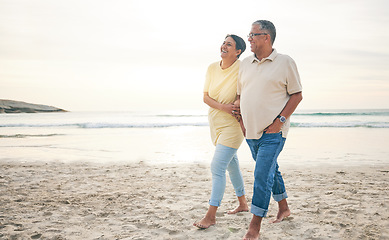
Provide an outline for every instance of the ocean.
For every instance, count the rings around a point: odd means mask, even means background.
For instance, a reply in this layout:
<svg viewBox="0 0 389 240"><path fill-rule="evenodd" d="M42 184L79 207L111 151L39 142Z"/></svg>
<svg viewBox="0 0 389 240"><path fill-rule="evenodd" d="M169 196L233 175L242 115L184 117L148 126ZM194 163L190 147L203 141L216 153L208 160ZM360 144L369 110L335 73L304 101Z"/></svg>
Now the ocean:
<svg viewBox="0 0 389 240"><path fill-rule="evenodd" d="M207 112L194 111L190 112L186 111L172 111L168 112L77 112L55 113L23 114L6 114L0 115L0 130L18 129L22 129L26 130L48 128L54 129L58 128L91 129L95 129L100 128L104 129L125 128L156 128L173 127L196 126L208 126ZM372 110L329 110L321 111L313 110L299 111L293 114L291 120L291 127L310 127L351 128L364 128L389 128L389 109L374 109ZM15 137L27 137L30 135L8 135L0 134L0 138Z"/></svg>
<svg viewBox="0 0 389 240"><path fill-rule="evenodd" d="M20 114L0 114L0 161L22 161L26 162L43 161L89 161L102 163L115 162L146 161L156 163L201 163L208 162L212 158L213 148L209 135L207 115L206 111L128 112L79 112ZM324 110L296 111L291 118L291 128L285 148L287 161L292 163L297 161L303 164L307 157L316 159L316 162L353 160L389 164L386 135L389 131L389 109L377 109L361 110ZM246 145L240 149L246 159L251 158Z"/></svg>

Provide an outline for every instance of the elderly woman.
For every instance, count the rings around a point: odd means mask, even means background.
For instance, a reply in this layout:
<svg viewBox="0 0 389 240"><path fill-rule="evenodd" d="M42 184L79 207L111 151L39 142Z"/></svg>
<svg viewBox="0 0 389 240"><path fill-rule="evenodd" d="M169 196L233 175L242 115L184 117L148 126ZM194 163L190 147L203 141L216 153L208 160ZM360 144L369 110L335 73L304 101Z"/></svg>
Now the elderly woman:
<svg viewBox="0 0 389 240"><path fill-rule="evenodd" d="M193 225L202 229L208 228L216 223L216 212L221 203L224 193L226 185L226 170L228 170L230 178L239 202L239 207L227 213L232 214L249 210L245 196L244 184L237 156L237 151L241 144L244 138L240 125L235 116L233 109L237 94L237 80L240 63L238 59L245 50L246 45L243 39L235 35L227 35L221 47L221 60L212 64L208 67L204 89L204 102L210 106L208 116L211 136L213 143L216 147L211 165L212 179L212 190L207 213L200 221L194 223Z"/></svg>

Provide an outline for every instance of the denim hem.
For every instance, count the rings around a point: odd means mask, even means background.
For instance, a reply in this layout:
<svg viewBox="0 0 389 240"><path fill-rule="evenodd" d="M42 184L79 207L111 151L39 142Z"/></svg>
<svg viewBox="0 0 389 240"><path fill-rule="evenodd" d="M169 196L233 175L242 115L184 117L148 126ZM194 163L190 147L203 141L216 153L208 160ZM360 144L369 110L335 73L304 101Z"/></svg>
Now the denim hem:
<svg viewBox="0 0 389 240"><path fill-rule="evenodd" d="M273 199L277 202L281 201L282 200L287 198L288 197L286 193L286 192L283 193L275 195L273 193Z"/></svg>
<svg viewBox="0 0 389 240"><path fill-rule="evenodd" d="M209 205L213 206L218 207L221 205L221 201L213 201L209 200Z"/></svg>
<svg viewBox="0 0 389 240"><path fill-rule="evenodd" d="M245 194L245 190L243 189L244 190L236 191L235 192L236 196L239 197L246 195Z"/></svg>
<svg viewBox="0 0 389 240"><path fill-rule="evenodd" d="M266 217L268 211L267 209L263 209L256 206L252 204L251 205L251 213L257 216L262 217Z"/></svg>

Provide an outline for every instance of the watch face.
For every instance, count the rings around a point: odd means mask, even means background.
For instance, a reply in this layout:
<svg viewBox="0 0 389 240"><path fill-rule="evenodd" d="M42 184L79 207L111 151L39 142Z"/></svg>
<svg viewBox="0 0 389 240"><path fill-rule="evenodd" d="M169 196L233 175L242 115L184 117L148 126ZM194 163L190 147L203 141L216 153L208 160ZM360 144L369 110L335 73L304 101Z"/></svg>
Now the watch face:
<svg viewBox="0 0 389 240"><path fill-rule="evenodd" d="M283 124L286 120L287 119L283 116L280 116L280 120Z"/></svg>

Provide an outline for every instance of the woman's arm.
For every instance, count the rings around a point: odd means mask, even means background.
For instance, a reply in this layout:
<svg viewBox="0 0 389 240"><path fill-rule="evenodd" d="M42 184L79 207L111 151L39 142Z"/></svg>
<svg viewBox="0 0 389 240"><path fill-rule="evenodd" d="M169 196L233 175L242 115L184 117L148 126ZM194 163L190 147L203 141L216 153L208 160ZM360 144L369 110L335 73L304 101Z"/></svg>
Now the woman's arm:
<svg viewBox="0 0 389 240"><path fill-rule="evenodd" d="M213 108L221 110L235 117L236 119L240 124L242 131L245 137L245 128L241 119L240 113L239 102L240 101L236 101L232 104L224 104L220 103L213 99L208 95L208 92L204 92L204 94L203 101L209 106Z"/></svg>
<svg viewBox="0 0 389 240"><path fill-rule="evenodd" d="M205 103L209 106L216 109L223 111L231 115L233 115L233 108L234 104L224 104L220 103L213 99L209 96L208 92L204 92L204 95L203 99L204 103Z"/></svg>

